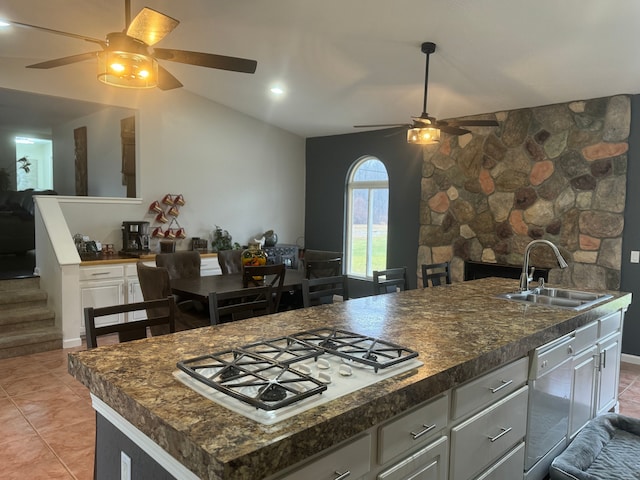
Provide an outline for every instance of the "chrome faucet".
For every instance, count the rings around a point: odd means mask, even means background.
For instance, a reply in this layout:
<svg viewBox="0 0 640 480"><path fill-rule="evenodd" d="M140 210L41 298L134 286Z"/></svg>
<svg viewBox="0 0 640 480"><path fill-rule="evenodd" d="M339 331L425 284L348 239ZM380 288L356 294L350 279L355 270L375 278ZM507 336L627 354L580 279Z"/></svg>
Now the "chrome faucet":
<svg viewBox="0 0 640 480"><path fill-rule="evenodd" d="M531 271L529 273L529 266L530 252L535 245L545 244L552 248L553 251L556 256L560 268L565 268L569 266L556 246L550 241L542 239L538 239L530 242L525 249L524 257L523 268L520 278L520 284L519 291L525 291L529 290L529 284L533 279L533 274L535 270L535 267L531 267Z"/></svg>

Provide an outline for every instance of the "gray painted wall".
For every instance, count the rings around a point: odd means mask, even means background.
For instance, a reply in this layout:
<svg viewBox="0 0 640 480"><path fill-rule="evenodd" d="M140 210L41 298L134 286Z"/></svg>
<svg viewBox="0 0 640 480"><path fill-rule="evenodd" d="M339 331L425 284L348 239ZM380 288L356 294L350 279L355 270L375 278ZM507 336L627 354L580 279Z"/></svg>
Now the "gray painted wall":
<svg viewBox="0 0 640 480"><path fill-rule="evenodd" d="M633 293L633 300L626 314L623 334L622 351L627 354L640 355L640 309L638 305L640 298L640 264L630 264L630 251L635 250L640 250L640 190L637 185L640 178L640 95L633 95L631 99L631 125L629 139L629 149L627 157L627 192L625 210L625 219L623 235L621 275L621 290Z"/></svg>
<svg viewBox="0 0 640 480"><path fill-rule="evenodd" d="M386 165L389 176L390 193L389 200L389 230L387 260L387 268L407 266L410 288L417 287L416 267L419 229L419 212L421 181L422 147L407 144L405 132L391 129L334 136L308 138L306 144L305 248L343 252L346 182L350 167L363 156L375 156ZM372 294L371 282L350 281L350 297L363 296Z"/></svg>

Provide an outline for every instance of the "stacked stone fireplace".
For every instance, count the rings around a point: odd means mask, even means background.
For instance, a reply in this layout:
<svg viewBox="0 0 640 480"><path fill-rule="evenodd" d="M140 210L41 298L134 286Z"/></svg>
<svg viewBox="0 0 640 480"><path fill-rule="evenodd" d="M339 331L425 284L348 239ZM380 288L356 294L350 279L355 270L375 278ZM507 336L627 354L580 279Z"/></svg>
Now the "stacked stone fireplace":
<svg viewBox="0 0 640 480"><path fill-rule="evenodd" d="M552 251L544 246L532 249L532 265L549 270L549 281L569 286L602 289L619 289L627 175L627 155L630 124L630 98L624 95L495 113L473 118L489 118L498 120L500 127L473 128L473 133L457 137L445 135L438 145L424 147L418 264L451 261L453 280L462 281L465 275L465 262L514 266L521 268L526 245L533 239L548 239L558 246L570 265L568 269L559 269Z"/></svg>

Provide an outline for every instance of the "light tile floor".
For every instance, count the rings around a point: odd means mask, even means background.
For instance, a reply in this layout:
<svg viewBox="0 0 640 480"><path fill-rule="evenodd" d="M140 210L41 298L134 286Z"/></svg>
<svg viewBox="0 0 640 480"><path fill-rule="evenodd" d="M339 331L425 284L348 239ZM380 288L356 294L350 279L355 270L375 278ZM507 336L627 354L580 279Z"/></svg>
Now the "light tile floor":
<svg viewBox="0 0 640 480"><path fill-rule="evenodd" d="M0 477L4 480L43 480L62 479L90 480L93 476L94 442L95 434L95 415L91 405L88 390L67 373L67 354L75 349L67 349L0 360L0 460L1 470ZM624 363L621 368L620 383L620 413L640 419L640 366Z"/></svg>

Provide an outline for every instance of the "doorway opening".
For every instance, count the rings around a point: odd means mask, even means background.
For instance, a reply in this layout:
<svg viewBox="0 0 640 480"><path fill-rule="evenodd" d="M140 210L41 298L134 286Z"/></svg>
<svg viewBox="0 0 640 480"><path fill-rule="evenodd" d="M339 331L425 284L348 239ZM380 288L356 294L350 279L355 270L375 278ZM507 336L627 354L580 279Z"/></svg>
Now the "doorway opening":
<svg viewBox="0 0 640 480"><path fill-rule="evenodd" d="M29 189L40 190L46 190L53 189L53 155L52 140L48 139L42 139L24 136L15 136L16 152L16 190L25 190Z"/></svg>

